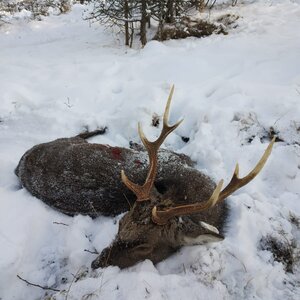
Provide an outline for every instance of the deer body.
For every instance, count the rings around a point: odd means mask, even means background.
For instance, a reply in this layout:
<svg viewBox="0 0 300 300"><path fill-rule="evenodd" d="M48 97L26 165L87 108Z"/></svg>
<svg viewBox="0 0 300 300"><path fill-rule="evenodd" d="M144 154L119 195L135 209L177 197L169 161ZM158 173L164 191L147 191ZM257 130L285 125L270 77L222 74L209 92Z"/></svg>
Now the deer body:
<svg viewBox="0 0 300 300"><path fill-rule="evenodd" d="M125 170L135 182L142 182L146 176L149 162L146 150L141 147L136 149L113 147L106 145L89 143L79 135L75 137L58 139L54 141L37 145L26 152L21 159L15 171L23 186L32 194L50 206L68 215L82 214L96 217L100 215L113 216L129 210L134 203L136 197L124 184L121 180L121 170ZM195 193L205 189L205 195L209 197L214 185L210 179L192 167L193 163L188 156L161 149L159 153L159 169L156 184L159 190L166 192L177 194L178 203L185 203L184 196L192 200ZM186 185L186 178L190 178L194 185Z"/></svg>

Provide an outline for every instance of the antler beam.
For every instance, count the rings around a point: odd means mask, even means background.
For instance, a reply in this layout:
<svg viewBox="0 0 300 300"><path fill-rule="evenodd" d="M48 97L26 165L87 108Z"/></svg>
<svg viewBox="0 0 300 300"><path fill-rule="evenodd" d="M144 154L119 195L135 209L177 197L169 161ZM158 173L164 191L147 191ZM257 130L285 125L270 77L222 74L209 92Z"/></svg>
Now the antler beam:
<svg viewBox="0 0 300 300"><path fill-rule="evenodd" d="M141 186L130 181L123 170L121 172L121 177L123 182L129 189L135 193L137 197L137 201L143 201L150 200L150 193L154 183L157 172L158 158L158 152L159 148L168 135L178 127L183 120L178 121L175 125L168 125L168 122L170 106L174 90L174 84L171 89L165 109L163 119L163 127L160 135L157 140L152 142L147 139L143 131L140 122L138 125L138 129L139 135L148 153L149 157L150 165L149 169L145 183Z"/></svg>

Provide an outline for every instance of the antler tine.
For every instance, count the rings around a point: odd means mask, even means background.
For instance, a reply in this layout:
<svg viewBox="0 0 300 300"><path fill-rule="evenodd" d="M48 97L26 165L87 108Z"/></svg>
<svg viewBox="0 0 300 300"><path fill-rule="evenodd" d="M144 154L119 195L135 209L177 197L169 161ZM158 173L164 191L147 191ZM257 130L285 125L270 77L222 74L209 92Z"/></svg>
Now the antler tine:
<svg viewBox="0 0 300 300"><path fill-rule="evenodd" d="M239 178L239 165L237 162L232 178L229 183L220 194L220 196L217 202L221 201L226 198L234 192L240 188L247 184L255 178L262 169L264 166L271 153L274 144L277 137L273 137L271 141L260 160L258 162L252 171L250 171L247 175L242 178Z"/></svg>
<svg viewBox="0 0 300 300"><path fill-rule="evenodd" d="M164 113L163 120L163 127L160 135L156 141L150 142L146 137L143 131L140 122L138 125L138 131L141 139L144 145L149 152L149 148L154 148L150 146L154 145L158 149L163 142L169 134L173 131L180 125L183 120L178 121L178 122L173 125L169 125L168 122L169 116L170 106L174 91L174 84L171 88L167 102Z"/></svg>
<svg viewBox="0 0 300 300"><path fill-rule="evenodd" d="M270 143L259 161L252 171L250 171L244 178L239 178L239 165L237 164L233 175L231 180L227 186L221 191L223 180L220 181L209 200L205 202L179 206L160 211L158 211L156 205L152 211L152 218L153 222L159 225L165 225L169 219L176 216L181 216L189 214L196 213L206 210L213 207L219 202L226 198L234 192L254 179L264 166L267 160L271 153L276 137L274 137Z"/></svg>
<svg viewBox="0 0 300 300"><path fill-rule="evenodd" d="M169 125L168 121L170 106L174 90L174 84L171 89L165 109L163 119L163 127L160 136L153 142L148 140L145 135L139 122L138 127L138 131L141 139L148 153L149 157L150 165L149 169L145 183L141 186L132 182L128 178L122 169L121 176L122 180L127 187L135 193L137 197L137 201L144 201L150 199L150 193L153 186L157 171L157 158L158 150L161 145L168 135L178 127L182 121L182 119L173 125Z"/></svg>

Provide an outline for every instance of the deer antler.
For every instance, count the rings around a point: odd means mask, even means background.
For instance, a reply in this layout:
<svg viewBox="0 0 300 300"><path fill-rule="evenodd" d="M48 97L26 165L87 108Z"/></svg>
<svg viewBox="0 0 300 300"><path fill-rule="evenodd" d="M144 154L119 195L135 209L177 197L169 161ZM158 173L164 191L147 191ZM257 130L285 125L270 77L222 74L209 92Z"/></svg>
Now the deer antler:
<svg viewBox="0 0 300 300"><path fill-rule="evenodd" d="M165 109L163 119L163 127L160 135L157 140L152 142L147 139L141 127L140 122L138 125L138 131L141 139L148 153L149 157L150 165L149 169L145 183L141 186L130 181L123 170L121 172L121 176L122 180L127 187L135 193L137 197L137 201L141 201L150 200L150 193L153 186L157 171L158 151L159 148L168 135L178 127L183 120L178 121L177 123L172 126L168 125L168 120L171 100L173 95L174 89L174 84L171 89Z"/></svg>
<svg viewBox="0 0 300 300"><path fill-rule="evenodd" d="M156 205L152 211L152 219L156 224L161 225L166 224L169 219L176 216L180 216L200 212L211 208L224 199L243 186L247 184L256 177L256 176L262 169L271 153L273 146L275 142L275 137L273 137L272 141L271 141L260 160L252 171L248 173L245 177L239 179L239 165L237 164L234 172L232 178L227 186L220 193L223 184L223 180L220 181L209 200L205 202L179 206L171 208L164 210L158 211Z"/></svg>
<svg viewBox="0 0 300 300"><path fill-rule="evenodd" d="M239 178L239 164L237 163L231 180L229 183L220 194L218 201L218 202L226 198L240 188L247 184L255 178L262 169L271 153L274 144L277 137L273 137L273 138L265 151L263 155L252 171L248 173L249 174L242 178Z"/></svg>

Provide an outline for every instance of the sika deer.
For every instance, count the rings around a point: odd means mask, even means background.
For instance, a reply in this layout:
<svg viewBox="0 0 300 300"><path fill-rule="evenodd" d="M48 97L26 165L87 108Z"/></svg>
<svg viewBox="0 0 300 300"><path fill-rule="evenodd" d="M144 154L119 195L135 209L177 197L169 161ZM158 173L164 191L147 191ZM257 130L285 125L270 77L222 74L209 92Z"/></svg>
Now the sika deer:
<svg viewBox="0 0 300 300"><path fill-rule="evenodd" d="M21 182L32 194L51 206L69 215L86 214L96 218L100 214L112 216L129 210L120 221L118 234L111 246L105 249L92 264L93 268L104 267L108 265L116 265L122 268L131 266L144 259L149 259L156 263L166 258L184 245L198 244L222 240L228 209L225 199L235 191L248 183L259 173L270 155L275 139L271 142L255 168L246 177L238 178L238 164L230 182L222 191L223 179L216 185L212 179L193 168L193 163L189 157L166 150L158 150L167 136L178 127L181 121L172 126L168 125L169 110L174 87L172 87L167 103L164 115L162 132L156 141L150 142L145 136L139 124L139 134L146 149L130 149L105 145L87 143L86 139L103 131L84 133L72 138L66 138L35 146L23 155L15 171ZM129 174L135 183L128 179L125 173ZM150 165L147 173L148 160ZM123 183L119 180L120 174Z"/></svg>

